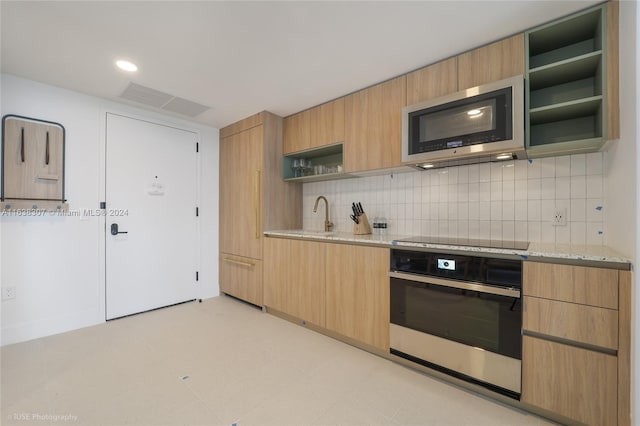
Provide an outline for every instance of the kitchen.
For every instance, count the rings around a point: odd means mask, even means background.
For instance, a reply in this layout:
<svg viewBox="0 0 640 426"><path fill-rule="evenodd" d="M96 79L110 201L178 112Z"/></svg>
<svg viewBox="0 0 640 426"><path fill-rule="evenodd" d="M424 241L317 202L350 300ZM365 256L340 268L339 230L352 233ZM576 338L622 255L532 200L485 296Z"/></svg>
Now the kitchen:
<svg viewBox="0 0 640 426"><path fill-rule="evenodd" d="M446 175L441 168L425 172L394 173L351 179L304 184L302 198L302 228L320 230L324 219L324 205L320 205L317 213L313 213L313 205L318 195L325 195L329 201L330 217L339 232L351 232L352 223L349 218L351 202L361 201L371 221L377 216L387 217L389 235L464 235L464 226L469 237L482 237L496 235L498 224L501 238L517 240L526 232L529 242L547 242L602 244L604 237L607 245L624 253L634 253L623 246L629 242L621 221L616 220L608 214L630 215L629 220L634 218L633 212L616 205L628 206L628 201L614 198L611 189L630 185L623 170L613 170L608 164L618 151L625 148L619 142L603 154L577 154L568 158L564 156L536 159L531 162L514 160L513 173L494 167L490 164L446 169ZM572 213L569 217L567 226L553 228L548 217L550 200L568 200L567 210ZM567 193L566 182L584 182L584 191L576 194ZM539 205L540 211L521 211L524 200ZM293 229L293 226L265 227L264 229ZM598 234L599 226L606 223L606 233ZM466 201L460 196L465 192L464 184L469 185ZM604 218L596 208L603 205L606 209ZM456 199L452 199L451 185L456 185ZM515 188L526 184L526 194ZM345 153L345 158L354 158L353 154ZM488 192L490 202L488 206L485 196ZM513 198L509 190L504 190L513 186ZM496 193L501 182L501 194ZM621 114L625 115L625 108L621 108ZM621 62L627 59L621 54ZM583 216L574 216L579 211ZM621 65L621 73L626 68Z"/></svg>

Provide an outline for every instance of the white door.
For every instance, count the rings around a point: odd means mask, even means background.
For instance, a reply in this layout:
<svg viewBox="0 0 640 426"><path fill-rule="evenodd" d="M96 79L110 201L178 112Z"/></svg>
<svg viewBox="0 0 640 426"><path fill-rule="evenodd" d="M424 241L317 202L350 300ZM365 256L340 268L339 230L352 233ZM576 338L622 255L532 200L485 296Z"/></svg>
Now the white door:
<svg viewBox="0 0 640 426"><path fill-rule="evenodd" d="M197 236L196 199L197 188L196 133L113 114L107 114L106 133L106 247L105 251L106 293L106 320L196 299ZM116 225L119 233L114 235Z"/></svg>

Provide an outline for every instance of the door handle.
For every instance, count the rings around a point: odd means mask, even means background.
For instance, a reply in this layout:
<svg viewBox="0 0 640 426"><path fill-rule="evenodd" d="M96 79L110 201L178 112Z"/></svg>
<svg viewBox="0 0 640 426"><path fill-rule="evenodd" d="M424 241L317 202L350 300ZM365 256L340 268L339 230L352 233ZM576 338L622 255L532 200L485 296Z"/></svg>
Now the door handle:
<svg viewBox="0 0 640 426"><path fill-rule="evenodd" d="M112 225L111 223L110 231L112 235L124 234L128 234L128 231L119 231L118 229L118 225L117 223L113 223Z"/></svg>
<svg viewBox="0 0 640 426"><path fill-rule="evenodd" d="M47 130L46 135L46 144L45 163L47 165L49 165L50 159L49 137L49 132Z"/></svg>
<svg viewBox="0 0 640 426"><path fill-rule="evenodd" d="M25 150L24 143L25 145L24 136L24 128L25 127L21 128L21 143L20 147L21 161L23 164L25 161Z"/></svg>

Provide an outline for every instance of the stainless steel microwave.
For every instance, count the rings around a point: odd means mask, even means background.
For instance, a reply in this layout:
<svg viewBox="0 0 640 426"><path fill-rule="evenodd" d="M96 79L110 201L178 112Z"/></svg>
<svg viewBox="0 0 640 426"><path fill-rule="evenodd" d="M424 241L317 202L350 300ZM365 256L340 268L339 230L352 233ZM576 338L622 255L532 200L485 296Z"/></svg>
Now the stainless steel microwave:
<svg viewBox="0 0 640 426"><path fill-rule="evenodd" d="M403 163L425 169L435 167L512 159L526 158L524 139L524 76L519 76L471 88L446 96L405 107L402 111L402 159Z"/></svg>

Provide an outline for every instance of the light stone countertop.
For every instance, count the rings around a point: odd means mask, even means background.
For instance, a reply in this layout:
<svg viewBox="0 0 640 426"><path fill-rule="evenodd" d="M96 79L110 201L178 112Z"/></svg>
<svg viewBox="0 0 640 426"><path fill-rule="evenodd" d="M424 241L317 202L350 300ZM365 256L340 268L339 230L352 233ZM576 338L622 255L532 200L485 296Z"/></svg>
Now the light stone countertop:
<svg viewBox="0 0 640 426"><path fill-rule="evenodd" d="M607 266L622 269L631 269L631 260L606 246L586 245L563 245L536 243L531 243L527 250L463 246L443 244L430 244L399 241L411 237L398 235L356 235L345 232L330 232L299 230L275 230L263 232L265 236L332 242L348 243L364 245L377 245L385 247L398 247L446 250L474 253L486 253L521 256L523 260L552 261L576 263L584 263L588 266Z"/></svg>

